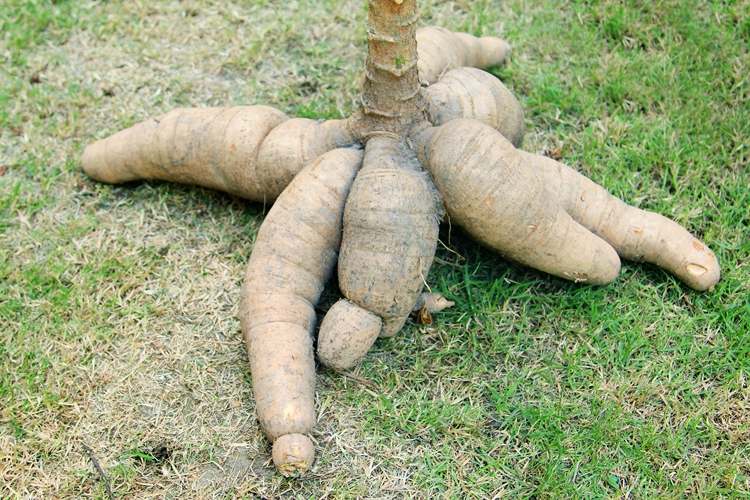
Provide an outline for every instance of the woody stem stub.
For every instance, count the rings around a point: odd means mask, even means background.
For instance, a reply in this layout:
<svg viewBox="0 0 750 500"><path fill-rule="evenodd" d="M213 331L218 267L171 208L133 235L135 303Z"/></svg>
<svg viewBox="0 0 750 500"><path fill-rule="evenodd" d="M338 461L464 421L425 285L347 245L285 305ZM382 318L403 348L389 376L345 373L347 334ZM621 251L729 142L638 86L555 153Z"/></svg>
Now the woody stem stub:
<svg viewBox="0 0 750 500"><path fill-rule="evenodd" d="M416 0L369 0L368 31L368 53L365 78L362 94L362 111L366 120L372 121L376 128L399 134L416 119L419 114L421 98L417 64L416 24L418 19Z"/></svg>

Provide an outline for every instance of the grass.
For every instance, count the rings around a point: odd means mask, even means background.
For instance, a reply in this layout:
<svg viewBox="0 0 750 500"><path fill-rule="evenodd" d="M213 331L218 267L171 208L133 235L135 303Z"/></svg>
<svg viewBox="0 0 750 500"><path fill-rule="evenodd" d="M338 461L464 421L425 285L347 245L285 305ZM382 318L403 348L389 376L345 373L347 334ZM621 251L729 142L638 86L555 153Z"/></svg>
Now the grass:
<svg viewBox="0 0 750 500"><path fill-rule="evenodd" d="M339 117L353 109L363 55L365 2L346 0L285 2L284 13L267 1L98 2L7 0L0 10L0 469L0 496L103 497L106 492L82 445L89 444L107 472L116 495L136 498L174 496L426 497L747 497L750 493L750 152L750 5L746 0L722 1L421 1L425 21L479 34L501 33L514 44L514 62L495 71L519 96L527 112L526 150L553 152L633 204L666 214L690 228L718 253L724 277L712 293L695 293L655 267L626 263L617 283L599 288L574 285L513 265L482 249L460 232L446 230L429 285L458 303L431 326L409 326L398 338L379 342L356 374L372 382L372 388L323 370L318 381L318 462L304 480L280 479L269 464L269 447L255 422L250 380L236 314L240 281L264 208L201 189L154 183L117 187L95 184L79 172L78 159L84 144L172 107L264 102L303 116Z"/></svg>

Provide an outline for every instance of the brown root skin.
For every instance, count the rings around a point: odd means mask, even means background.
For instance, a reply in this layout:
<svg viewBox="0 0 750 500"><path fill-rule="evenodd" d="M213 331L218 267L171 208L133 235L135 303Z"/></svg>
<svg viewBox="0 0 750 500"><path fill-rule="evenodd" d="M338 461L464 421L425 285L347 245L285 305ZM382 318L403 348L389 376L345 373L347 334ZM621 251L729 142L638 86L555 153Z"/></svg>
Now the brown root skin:
<svg viewBox="0 0 750 500"><path fill-rule="evenodd" d="M347 370L357 365L370 349L378 337L382 327L382 320L375 314L347 300L342 299L332 306L327 313L321 324L317 347L318 358L322 364L335 370Z"/></svg>
<svg viewBox="0 0 750 500"><path fill-rule="evenodd" d="M275 199L291 181L303 167L333 148L352 144L355 139L348 134L346 122L342 120L323 122L302 118L293 118L272 129L259 148L257 158L257 175L262 181L264 196L270 200Z"/></svg>
<svg viewBox="0 0 750 500"><path fill-rule="evenodd" d="M368 142L362 169L354 183L345 208L344 228L338 268L339 285L345 297L359 306L380 316L383 320L382 336L392 336L402 327L418 298L432 263L437 243L439 215L436 194L429 178L422 170L412 152L400 141L383 136L373 138Z"/></svg>
<svg viewBox="0 0 750 500"><path fill-rule="evenodd" d="M232 108L180 108L158 117L147 120L90 145L84 151L82 162L84 171L94 179L112 184L144 179L157 179L198 185L256 198L262 189L252 174L258 147L271 130L287 120L286 114L264 105Z"/></svg>
<svg viewBox="0 0 750 500"><path fill-rule="evenodd" d="M90 145L85 149L82 159L82 166L87 175L102 182L115 183L152 179L169 181L211 188L255 201L273 201L304 166L325 152L355 142L346 121L338 120L321 123L305 119L290 119L278 110L265 106L245 106L229 108L205 108L177 109L159 117L150 119Z"/></svg>
<svg viewBox="0 0 750 500"><path fill-rule="evenodd" d="M313 442L308 436L301 434L286 434L277 438L273 444L272 455L273 461L277 469L285 476L289 477L304 473L312 466L315 456L315 451Z"/></svg>
<svg viewBox="0 0 750 500"><path fill-rule="evenodd" d="M690 287L700 291L711 290L720 279L720 266L714 253L702 242L677 223L661 215L630 206L610 194L603 188L569 167L546 157L522 152L528 165L539 170L547 184L565 187L557 192L560 202L567 212L584 226L613 246L620 256L629 260L652 263L672 273Z"/></svg>
<svg viewBox="0 0 750 500"><path fill-rule="evenodd" d="M455 120L435 130L423 131L416 140L429 142L420 148L452 220L463 227L477 239L512 259L548 273L578 282L605 284L617 278L620 267L618 253L626 258L654 263L673 273L688 285L698 290L711 289L719 279L719 266L714 254L681 226L661 216L630 207L581 175L553 160L517 150L500 134L488 126L473 120Z"/></svg>
<svg viewBox="0 0 750 500"><path fill-rule="evenodd" d="M542 182L537 172L524 166L512 144L496 131L488 126L472 120L456 120L439 128L432 137L428 150L429 160L428 167L442 195L452 222L461 226L477 239L511 259L557 276L579 282L605 284L615 279L620 269L620 262L616 253L607 243L591 234L576 222L556 204L548 202L554 199L551 188Z"/></svg>
<svg viewBox="0 0 750 500"><path fill-rule="evenodd" d="M418 29L416 35L419 60L419 76L423 85L429 85L438 81L444 73L454 68L467 67L485 68L501 64L510 57L510 45L502 39L495 37L484 37L478 38L466 33L453 32L440 27L431 26Z"/></svg>
<svg viewBox="0 0 750 500"><path fill-rule="evenodd" d="M524 114L519 102L501 81L492 75L477 68L464 67L448 71L438 82L424 89L425 102L429 121L434 125L442 125L456 119L464 118L475 119L496 129L517 147L522 143L524 132Z"/></svg>
<svg viewBox="0 0 750 500"><path fill-rule="evenodd" d="M341 236L341 225L346 198L362 159L362 151L351 148L328 152L303 170L285 190L271 209L259 231L246 273L241 302L240 317L250 360L257 415L265 434L273 441L287 434L308 434L316 421L314 406L315 369L312 341L312 333L316 319L314 308L326 283L334 269Z"/></svg>

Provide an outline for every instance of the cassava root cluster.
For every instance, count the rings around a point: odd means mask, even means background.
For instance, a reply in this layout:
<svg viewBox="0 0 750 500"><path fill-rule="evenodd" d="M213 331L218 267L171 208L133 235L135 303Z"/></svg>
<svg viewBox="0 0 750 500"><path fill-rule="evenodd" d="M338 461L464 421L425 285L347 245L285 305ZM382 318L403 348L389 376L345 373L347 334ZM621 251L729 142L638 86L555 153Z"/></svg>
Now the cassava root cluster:
<svg viewBox="0 0 750 500"><path fill-rule="evenodd" d="M695 290L710 290L720 277L715 254L683 228L665 217L629 206L564 164L520 150L525 122L519 102L500 81L480 69L505 62L511 49L497 37L479 37L432 27L419 29L416 0L369 0L367 57L360 109L350 118L322 122L290 117L268 106L194 109L179 109L137 125L86 147L82 161L86 174L107 183L159 179L213 188L255 201L274 203L259 232L246 272L239 315L249 354L258 420L273 445L272 457L279 471L289 475L307 470L314 461L314 446L310 436L316 421L314 404L316 303L335 269L343 297L323 317L316 342L319 361L339 371L356 366L379 336L395 336L416 307L442 308L451 304L422 294L436 250L439 224L444 214L481 242L513 260L571 281L600 285L614 281L620 270L620 257L661 265Z"/></svg>

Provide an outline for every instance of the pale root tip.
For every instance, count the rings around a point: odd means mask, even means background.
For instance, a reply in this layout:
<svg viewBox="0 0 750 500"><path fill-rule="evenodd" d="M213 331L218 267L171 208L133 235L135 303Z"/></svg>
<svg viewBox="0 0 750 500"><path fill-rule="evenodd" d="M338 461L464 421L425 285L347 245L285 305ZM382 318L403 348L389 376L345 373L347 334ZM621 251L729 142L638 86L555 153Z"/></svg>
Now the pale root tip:
<svg viewBox="0 0 750 500"><path fill-rule="evenodd" d="M613 247L609 259L610 263L605 272L603 277L604 283L602 284L608 284L614 282L619 276L621 272L622 262L619 256Z"/></svg>
<svg viewBox="0 0 750 500"><path fill-rule="evenodd" d="M510 44L504 40L496 37L482 37L481 40L486 59L483 65L486 66L492 66L507 62L511 55L512 50Z"/></svg>
<svg viewBox="0 0 750 500"><path fill-rule="evenodd" d="M308 436L301 434L287 434L281 436L274 441L272 453L273 462L280 473L285 476L293 476L301 474L305 472L312 466L315 456L315 451L313 442Z"/></svg>
<svg viewBox="0 0 750 500"><path fill-rule="evenodd" d="M595 265L587 275L571 277L574 281L594 285L604 286L609 284L616 280L620 275L622 263L620 258L616 251L609 244L602 242L602 247L595 255Z"/></svg>
<svg viewBox="0 0 750 500"><path fill-rule="evenodd" d="M82 168L88 176L96 178L96 171L95 167L96 163L95 154L96 143L87 145L84 150L83 154L81 158L81 162Z"/></svg>
<svg viewBox="0 0 750 500"><path fill-rule="evenodd" d="M88 176L97 181L112 184L118 184L144 178L138 175L134 175L130 165L136 162L125 162L119 161L117 155L113 154L112 149L113 141L110 138L97 141L86 146L81 157L81 165L83 170ZM122 140L119 137L114 140Z"/></svg>
<svg viewBox="0 0 750 500"><path fill-rule="evenodd" d="M104 146L103 141L98 141L88 145L85 149L81 158L81 163L83 171L91 178L98 181L112 184L119 183L130 179L121 179L112 175L111 169L107 168L104 158Z"/></svg>
<svg viewBox="0 0 750 500"><path fill-rule="evenodd" d="M698 291L709 291L713 289L720 279L721 272L718 260L713 252L696 239L693 245L696 251L691 260L690 258L685 266L685 270L679 277L690 287Z"/></svg>

